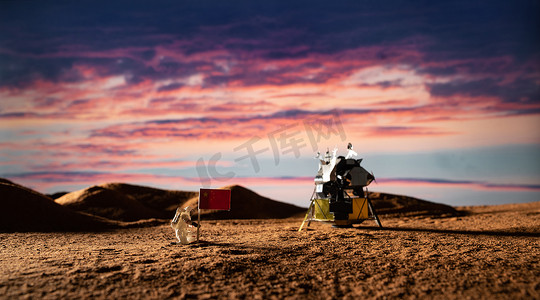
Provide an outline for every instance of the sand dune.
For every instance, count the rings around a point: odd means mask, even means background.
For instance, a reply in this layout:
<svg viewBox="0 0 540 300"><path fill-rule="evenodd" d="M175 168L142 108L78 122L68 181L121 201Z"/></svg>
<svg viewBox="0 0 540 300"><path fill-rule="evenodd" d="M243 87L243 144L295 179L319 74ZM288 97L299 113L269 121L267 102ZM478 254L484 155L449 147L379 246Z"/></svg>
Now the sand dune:
<svg viewBox="0 0 540 300"><path fill-rule="evenodd" d="M444 204L436 203L406 196L374 192L370 192L369 196L378 215L397 216L455 216L460 214L455 208Z"/></svg>
<svg viewBox="0 0 540 300"><path fill-rule="evenodd" d="M101 187L119 192L120 193L131 196L140 203L155 210L169 212L166 216L173 215L177 207L185 202L189 199L198 195L199 192L170 190L166 190L143 186L134 185L122 183L109 183L101 185Z"/></svg>
<svg viewBox="0 0 540 300"><path fill-rule="evenodd" d="M0 183L2 183L16 185L16 184L11 181L4 178L0 178Z"/></svg>
<svg viewBox="0 0 540 300"><path fill-rule="evenodd" d="M153 218L168 219L172 218L177 207L189 206L197 208L198 192L172 191L119 183L108 183L69 193L55 200L59 204L74 210L99 216L114 220L125 221L132 221ZM223 188L231 189L232 211L203 211L204 216L214 219L245 219L278 218L290 217L305 212L304 208L269 199L241 186L234 185Z"/></svg>
<svg viewBox="0 0 540 300"><path fill-rule="evenodd" d="M70 192L61 191L63 192L56 192L51 194L47 194L45 195L52 199L55 200L69 193Z"/></svg>
<svg viewBox="0 0 540 300"><path fill-rule="evenodd" d="M102 228L101 224L114 224L121 227L153 224L152 221L145 222L141 220L159 219L163 222L172 218L177 207L189 206L197 208L198 192L165 190L121 183L109 183L91 187L78 191L66 194L55 200L5 179L0 178L0 182L5 190L9 190L10 195L5 205L3 213L12 218L5 219L4 230L78 230L84 228L90 230L94 228L90 221L99 223L96 228ZM202 211L203 218L212 219L274 219L303 216L307 209L267 198L244 187L236 185L222 187L231 190L231 211L214 211L210 210ZM371 192L370 196L379 216L454 216L460 214L455 208L445 205L404 196ZM52 211L41 214L54 216L60 214L67 217L47 225L29 224L15 221L16 216L29 216L23 209L36 206L28 201L43 203ZM86 218L80 219L89 224L82 226L76 222L71 225L59 226L58 222L62 224L71 220L72 216L81 216L75 212L86 214ZM38 220L46 220L37 214L31 218ZM133 222L128 225L121 222ZM89 215L99 217L92 219ZM306 199L306 206L310 203Z"/></svg>
<svg viewBox="0 0 540 300"><path fill-rule="evenodd" d="M9 232L14 231L37 231L41 232L54 231L73 231L86 230L91 231L114 227L114 224L109 223L105 220L101 220L92 216L84 215L70 210L56 203L51 199L37 192L6 180L0 180L0 193L2 196L2 206L0 210L0 230Z"/></svg>
<svg viewBox="0 0 540 300"><path fill-rule="evenodd" d="M67 194L55 200L58 204L76 211L83 212L107 218L112 220L127 221L134 221L143 219L160 218L167 218L166 214L143 205L130 195L122 193L104 186L93 186L85 189Z"/></svg>
<svg viewBox="0 0 540 300"><path fill-rule="evenodd" d="M152 218L163 219L168 219L172 218L177 207L181 205L191 197L198 194L195 192L172 191L140 186L121 183L109 183L95 186L67 194L55 200L58 203L71 209L119 221L133 221Z"/></svg>
<svg viewBox="0 0 540 300"><path fill-rule="evenodd" d="M295 216L304 213L307 209L266 198L244 187L237 185L223 187L223 189L231 189L231 211L216 211L208 210L200 212L205 218L218 219L257 219L280 218L285 218ZM195 209L197 206L198 197L194 197L185 203L182 207L190 206Z"/></svg>

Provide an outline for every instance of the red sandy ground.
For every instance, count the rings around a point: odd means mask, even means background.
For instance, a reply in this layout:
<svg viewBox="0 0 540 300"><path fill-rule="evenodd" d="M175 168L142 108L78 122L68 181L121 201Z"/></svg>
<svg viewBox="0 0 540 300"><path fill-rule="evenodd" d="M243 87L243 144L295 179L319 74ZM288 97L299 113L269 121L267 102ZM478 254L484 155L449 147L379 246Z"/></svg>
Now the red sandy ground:
<svg viewBox="0 0 540 300"><path fill-rule="evenodd" d="M82 298L247 298L251 299L286 298L445 298L527 299L540 298L539 238L540 234L540 202L530 204L459 208L470 213L462 217L444 218L380 218L386 229L377 229L372 220L351 229L337 229L322 223L312 223L307 231L297 232L302 219L202 221L202 244L176 245L173 231L169 226L123 229L99 233L0 233L0 298L61 298L65 299Z"/></svg>

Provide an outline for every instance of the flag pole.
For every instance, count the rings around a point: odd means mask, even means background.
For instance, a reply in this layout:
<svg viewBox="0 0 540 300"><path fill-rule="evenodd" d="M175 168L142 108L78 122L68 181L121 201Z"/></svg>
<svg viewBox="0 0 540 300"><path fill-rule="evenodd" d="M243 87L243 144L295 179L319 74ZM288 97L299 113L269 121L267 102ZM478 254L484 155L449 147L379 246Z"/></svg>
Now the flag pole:
<svg viewBox="0 0 540 300"><path fill-rule="evenodd" d="M199 230L200 224L201 210L203 209L211 211L220 210L230 210L231 204L231 189L211 189L201 188L199 192L198 203L198 219L199 223L197 227L197 242L199 242Z"/></svg>
<svg viewBox="0 0 540 300"><path fill-rule="evenodd" d="M197 231L197 243L199 243L199 237L200 221L200 194L199 192L198 207L197 214L198 214Z"/></svg>

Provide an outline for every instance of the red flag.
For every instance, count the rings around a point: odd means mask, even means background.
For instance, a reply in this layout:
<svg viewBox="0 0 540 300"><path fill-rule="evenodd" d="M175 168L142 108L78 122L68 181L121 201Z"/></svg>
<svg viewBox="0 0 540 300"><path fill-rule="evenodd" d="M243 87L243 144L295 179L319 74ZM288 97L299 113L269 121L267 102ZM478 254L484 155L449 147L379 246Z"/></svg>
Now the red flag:
<svg viewBox="0 0 540 300"><path fill-rule="evenodd" d="M230 210L231 194L231 190L225 189L200 189L199 199L199 203L198 205L199 209L225 210Z"/></svg>

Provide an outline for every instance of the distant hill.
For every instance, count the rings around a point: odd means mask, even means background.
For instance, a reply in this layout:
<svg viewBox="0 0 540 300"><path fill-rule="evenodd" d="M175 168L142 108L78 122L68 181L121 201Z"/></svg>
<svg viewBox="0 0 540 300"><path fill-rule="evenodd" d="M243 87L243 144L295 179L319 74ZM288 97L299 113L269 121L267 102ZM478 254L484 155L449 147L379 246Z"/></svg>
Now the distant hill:
<svg viewBox="0 0 540 300"><path fill-rule="evenodd" d="M147 207L158 211L167 212L167 217L173 218L176 208L191 198L198 196L198 192L186 191L166 190L143 186L134 185L122 183L109 183L101 185L101 187L115 191L130 196L134 199ZM171 212L173 216L170 216Z"/></svg>
<svg viewBox="0 0 540 300"><path fill-rule="evenodd" d="M9 180L4 178L0 178L0 183L10 184L12 185L16 185L16 184Z"/></svg>
<svg viewBox="0 0 540 300"><path fill-rule="evenodd" d="M422 215L431 216L452 216L460 214L454 207L443 204L422 200L415 198L406 196L391 194L372 192L370 192L369 196L378 215L383 215L418 216Z"/></svg>
<svg viewBox="0 0 540 300"><path fill-rule="evenodd" d="M42 232L53 231L92 231L115 227L115 225L104 220L91 216L78 213L70 210L56 203L49 197L5 179L0 179L0 195L2 195L0 202L0 231L8 232L19 231L38 231Z"/></svg>
<svg viewBox="0 0 540 300"><path fill-rule="evenodd" d="M258 194L244 187L237 185L223 187L222 189L231 189L231 211L217 211L207 210L201 211L201 215L204 215L205 218L216 219L257 219L280 218L284 218L296 216L306 211L306 209L293 205L269 199ZM198 197L194 197L185 203L182 207L190 206L196 209L197 205Z"/></svg>
<svg viewBox="0 0 540 300"><path fill-rule="evenodd" d="M166 218L165 213L153 209L145 206L135 199L132 195L120 192L113 189L110 189L105 186L94 186L74 192L69 193L55 200L58 204L76 211L83 212L90 214L107 218L112 220L125 221L134 221L143 219L160 218Z"/></svg>
<svg viewBox="0 0 540 300"><path fill-rule="evenodd" d="M165 219L172 219L177 207L189 206L197 208L198 192L174 191L120 183L108 183L69 193L55 200L59 204L74 210L103 217L114 220L125 221L131 221L154 218ZM305 209L285 203L269 199L241 186L236 185L223 188L231 189L231 211L202 211L206 217L221 219L249 219L272 218L286 218L305 211Z"/></svg>
<svg viewBox="0 0 540 300"><path fill-rule="evenodd" d="M0 230L20 230L37 231L60 230L93 230L97 228L148 226L160 220L165 221L172 218L177 207L197 207L198 192L166 190L122 183L109 183L91 187L66 194L54 200L44 195L0 177L3 209L0 214ZM205 219L261 219L294 217L303 216L307 209L267 198L239 185L230 185L222 188L231 190L231 211L219 211L205 210L201 212ZM370 197L378 214L382 216L448 216L461 214L453 207L405 196L371 192Z"/></svg>
<svg viewBox="0 0 540 300"><path fill-rule="evenodd" d="M114 220L123 221L134 221L153 218L162 219L172 219L175 213L176 208L180 206L189 199L197 195L197 192L173 191L121 183L108 183L69 193L55 200L57 203L74 210L91 214Z"/></svg>
<svg viewBox="0 0 540 300"><path fill-rule="evenodd" d="M69 193L70 192L63 191L65 192L58 192L51 194L47 194L45 195L52 199L54 200L59 198Z"/></svg>

